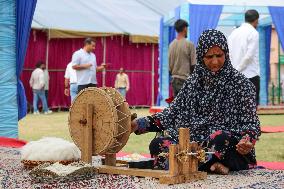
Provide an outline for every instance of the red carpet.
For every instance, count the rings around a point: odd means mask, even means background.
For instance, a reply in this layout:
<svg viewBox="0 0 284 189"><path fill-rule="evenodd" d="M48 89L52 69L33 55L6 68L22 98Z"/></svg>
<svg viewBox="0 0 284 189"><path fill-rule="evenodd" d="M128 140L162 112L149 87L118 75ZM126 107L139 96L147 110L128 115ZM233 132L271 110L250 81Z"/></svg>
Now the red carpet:
<svg viewBox="0 0 284 189"><path fill-rule="evenodd" d="M166 108L165 107L157 106L152 106L151 108L150 106L149 113L152 114L158 113L162 111L164 111L162 110Z"/></svg>
<svg viewBox="0 0 284 189"><path fill-rule="evenodd" d="M257 164L258 166L262 166L268 169L275 170L284 170L284 162L268 162L258 161Z"/></svg>
<svg viewBox="0 0 284 189"><path fill-rule="evenodd" d="M271 133L284 132L284 126L263 126L265 127L261 127L261 131L264 133Z"/></svg>
<svg viewBox="0 0 284 189"><path fill-rule="evenodd" d="M122 157L130 154L132 153L120 152L116 154L116 157ZM151 158L151 155L149 154L140 154L143 156L149 158Z"/></svg>
<svg viewBox="0 0 284 189"><path fill-rule="evenodd" d="M0 137L0 146L5 147L19 148L25 145L26 143L26 141L21 140L17 139L4 137Z"/></svg>

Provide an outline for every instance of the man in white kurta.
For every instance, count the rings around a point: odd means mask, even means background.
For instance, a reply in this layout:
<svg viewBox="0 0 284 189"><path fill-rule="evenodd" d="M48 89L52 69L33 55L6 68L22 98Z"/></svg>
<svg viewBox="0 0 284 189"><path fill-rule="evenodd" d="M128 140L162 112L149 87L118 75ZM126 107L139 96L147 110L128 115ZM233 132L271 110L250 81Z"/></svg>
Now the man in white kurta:
<svg viewBox="0 0 284 189"><path fill-rule="evenodd" d="M44 114L50 114L52 111L49 110L47 104L44 87L45 85L44 73L43 69L44 67L44 63L41 61L39 61L36 65L36 69L32 72L31 77L29 82L33 92L33 108L34 114L39 114L38 106L38 102L40 98L42 102L43 110Z"/></svg>
<svg viewBox="0 0 284 189"><path fill-rule="evenodd" d="M86 38L84 42L84 47L73 53L72 58L72 68L77 71L76 72L77 78L78 92L79 92L84 89L90 87L96 87L97 85L96 72L103 71L106 66L104 62L101 66L97 66L97 62L95 54L93 52L95 49L95 41L91 38Z"/></svg>
<svg viewBox="0 0 284 189"><path fill-rule="evenodd" d="M77 77L76 72L72 67L72 62L70 62L67 66L65 72L65 76L64 74L65 81L64 83L65 87L64 94L67 96L71 95L71 102L73 102L78 92Z"/></svg>
<svg viewBox="0 0 284 189"><path fill-rule="evenodd" d="M255 85L257 96L256 95L257 105L259 102L260 76L259 59L259 35L256 29L258 24L259 15L256 10L248 10L245 14L245 22L239 27L234 30L228 38L228 42L230 54L230 58L234 67L235 68L242 73Z"/></svg>

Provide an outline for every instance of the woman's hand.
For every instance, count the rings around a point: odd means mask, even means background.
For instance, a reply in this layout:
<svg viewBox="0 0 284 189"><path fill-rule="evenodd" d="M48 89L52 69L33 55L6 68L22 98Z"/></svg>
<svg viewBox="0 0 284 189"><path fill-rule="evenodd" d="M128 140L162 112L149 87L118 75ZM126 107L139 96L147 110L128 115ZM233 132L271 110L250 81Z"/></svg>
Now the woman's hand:
<svg viewBox="0 0 284 189"><path fill-rule="evenodd" d="M236 148L237 152L241 154L241 155L245 155L249 153L252 149L253 148L253 144L249 141L245 139L241 139L237 145L236 144Z"/></svg>
<svg viewBox="0 0 284 189"><path fill-rule="evenodd" d="M138 128L138 126L135 118L133 121L132 119L131 126L131 133L135 132Z"/></svg>

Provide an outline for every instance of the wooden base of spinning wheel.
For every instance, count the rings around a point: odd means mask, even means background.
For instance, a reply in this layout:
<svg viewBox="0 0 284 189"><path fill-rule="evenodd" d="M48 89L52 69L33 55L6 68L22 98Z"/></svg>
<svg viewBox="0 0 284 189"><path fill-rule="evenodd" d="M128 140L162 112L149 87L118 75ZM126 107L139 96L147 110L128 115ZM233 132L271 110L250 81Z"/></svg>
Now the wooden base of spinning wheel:
<svg viewBox="0 0 284 189"><path fill-rule="evenodd" d="M105 165L98 167L99 173L108 174L114 174L135 176L144 177L150 177L157 178L161 184L176 184L189 182L197 180L206 179L207 177L207 173L198 171L198 159L194 156L189 156L185 154L186 161L180 161L177 156L180 152L189 152L197 150L197 143L192 142L191 144L189 141L189 136L190 137L188 128L179 128L179 144L175 145L175 144L170 145L169 152L169 171L158 170L142 169L138 169L122 167L116 167L116 159L114 155L110 156L106 155L105 160Z"/></svg>
<svg viewBox="0 0 284 189"><path fill-rule="evenodd" d="M129 168L125 167L120 167L116 165L116 153L120 151L124 146L126 144L130 134L131 126L131 114L129 110L128 105L125 100L115 89L109 88L89 88L79 93L71 107L69 117L69 127L71 136L75 143L80 148L82 155L82 160L88 163L92 163L92 155L105 155L105 165L97 167L99 173L104 174L112 174L127 175L143 177L150 177L157 178L161 184L174 184L190 182L196 180L204 179L207 177L207 173L198 171L198 159L194 156L189 154L196 151L198 147L197 143L190 142L189 128L179 128L179 144L172 144L169 148L169 170L167 171L160 170L142 169Z"/></svg>

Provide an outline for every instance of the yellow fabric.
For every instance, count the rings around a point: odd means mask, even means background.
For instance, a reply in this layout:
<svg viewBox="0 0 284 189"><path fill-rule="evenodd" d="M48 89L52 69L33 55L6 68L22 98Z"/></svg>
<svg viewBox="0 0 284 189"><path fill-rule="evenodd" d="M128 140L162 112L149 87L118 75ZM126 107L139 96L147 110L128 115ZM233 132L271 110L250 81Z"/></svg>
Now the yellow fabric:
<svg viewBox="0 0 284 189"><path fill-rule="evenodd" d="M50 29L52 30L48 30L45 32L49 32L49 38L76 38L95 37L105 37L110 36L121 35L123 34L117 33L108 33L92 32L88 32L76 31L68 30ZM130 35L129 40L133 43L158 43L159 39L157 36L152 36L134 35Z"/></svg>
<svg viewBox="0 0 284 189"><path fill-rule="evenodd" d="M53 29L49 31L49 37L52 38L76 38L93 37L103 37L107 36L120 35L117 33L118 34L113 33L109 33L91 32L83 32L79 31L63 30L55 30Z"/></svg>
<svg viewBox="0 0 284 189"><path fill-rule="evenodd" d="M149 36L135 35L131 35L130 37L130 41L134 43L159 43L159 38L155 36Z"/></svg>

